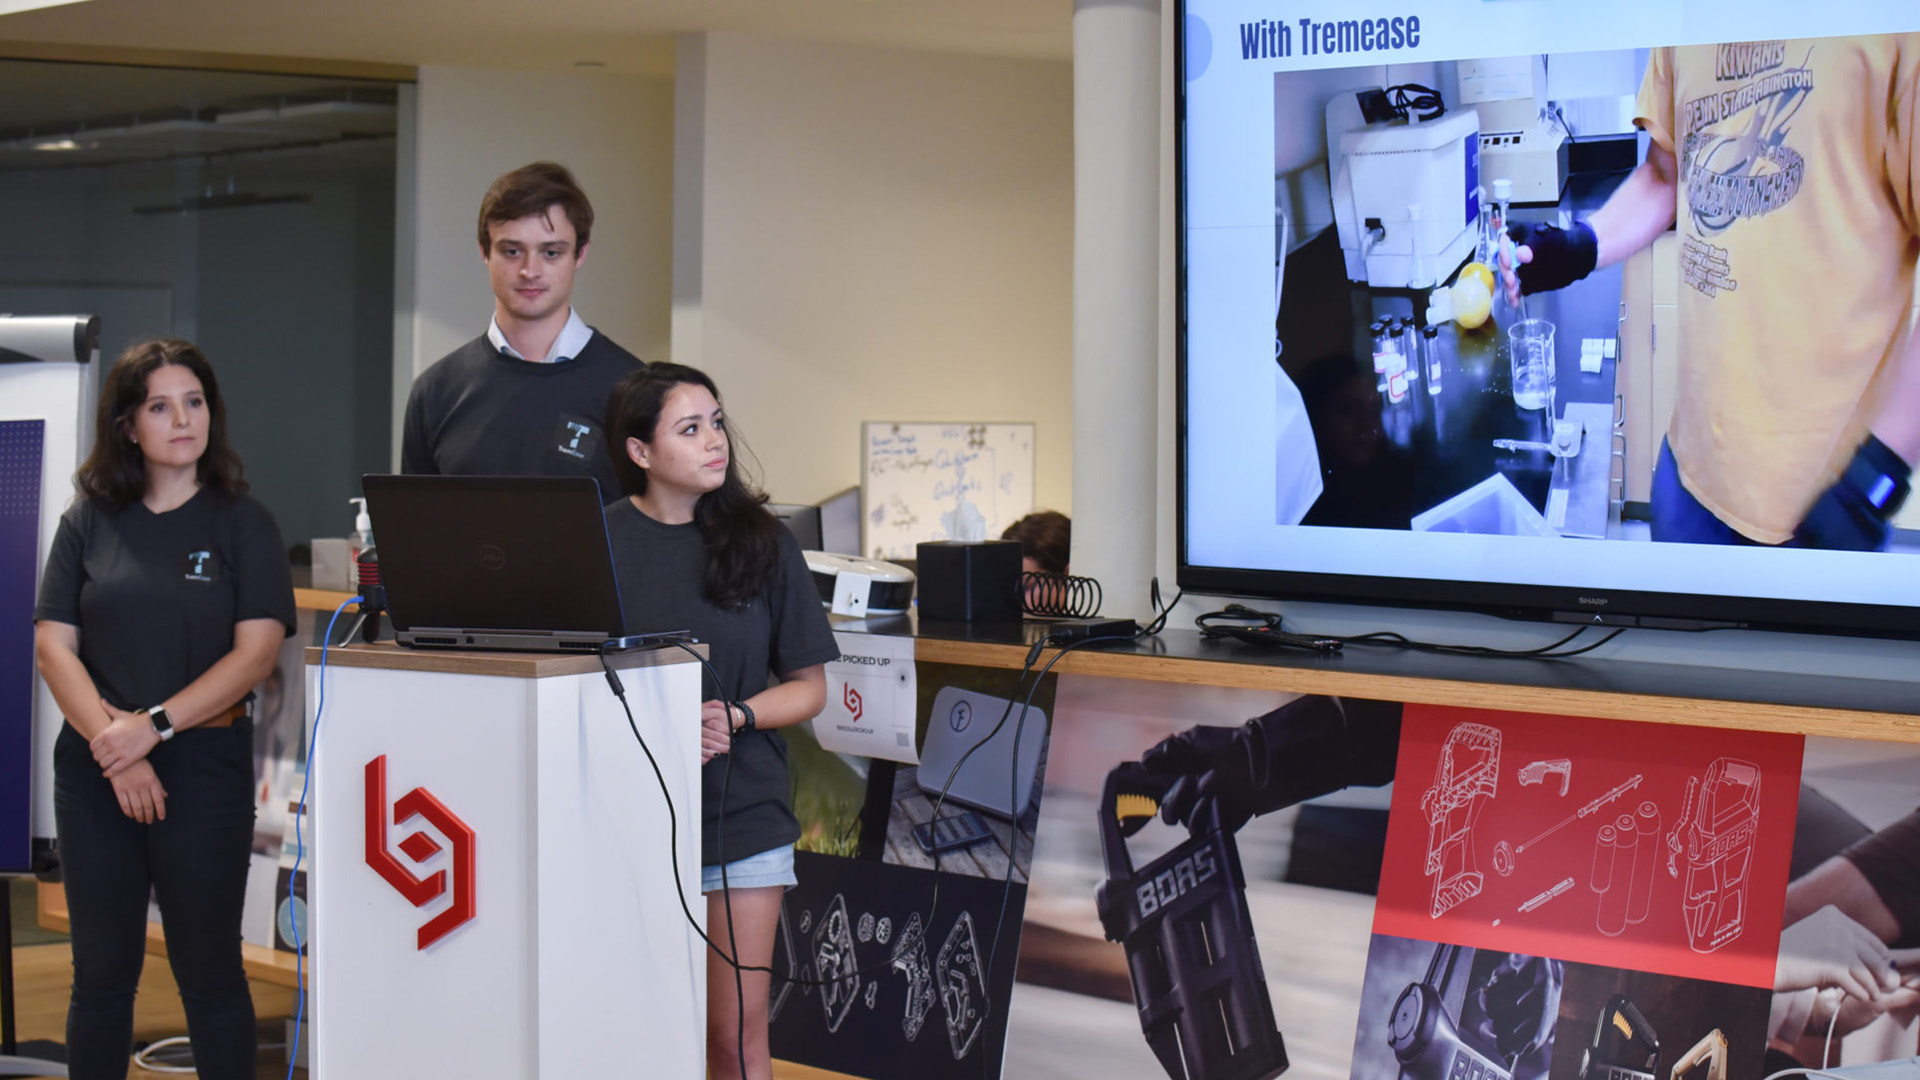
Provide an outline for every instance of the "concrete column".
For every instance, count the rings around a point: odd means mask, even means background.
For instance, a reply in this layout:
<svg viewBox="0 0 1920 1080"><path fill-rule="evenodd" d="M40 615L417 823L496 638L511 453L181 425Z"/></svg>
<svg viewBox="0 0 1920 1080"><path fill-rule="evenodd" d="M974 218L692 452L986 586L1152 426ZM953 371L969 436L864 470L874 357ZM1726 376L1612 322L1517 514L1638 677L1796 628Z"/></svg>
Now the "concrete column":
<svg viewBox="0 0 1920 1080"><path fill-rule="evenodd" d="M1161 155L1161 17L1159 0L1076 0L1074 19L1074 385L1073 573L1099 579L1104 593L1103 615L1149 617L1148 584L1154 568L1158 476L1159 226Z"/></svg>
<svg viewBox="0 0 1920 1080"><path fill-rule="evenodd" d="M671 309L671 360L694 368L705 365L703 324L705 151L707 88L707 34L685 33L677 36L675 57Z"/></svg>

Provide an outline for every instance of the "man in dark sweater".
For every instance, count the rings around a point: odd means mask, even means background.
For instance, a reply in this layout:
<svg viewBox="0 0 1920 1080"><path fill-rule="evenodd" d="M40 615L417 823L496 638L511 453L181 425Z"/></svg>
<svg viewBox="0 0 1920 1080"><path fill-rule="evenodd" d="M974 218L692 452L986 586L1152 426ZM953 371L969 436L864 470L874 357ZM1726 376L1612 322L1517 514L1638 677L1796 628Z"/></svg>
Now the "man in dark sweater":
<svg viewBox="0 0 1920 1080"><path fill-rule="evenodd" d="M437 361L416 379L408 399L403 435L402 472L416 474L594 476L608 501L621 492L602 444L605 409L611 389L641 361L583 322L570 303L575 275L586 254L593 217L590 203L567 169L551 162L536 162L499 177L486 194L479 215L478 238L497 304L487 332Z"/></svg>

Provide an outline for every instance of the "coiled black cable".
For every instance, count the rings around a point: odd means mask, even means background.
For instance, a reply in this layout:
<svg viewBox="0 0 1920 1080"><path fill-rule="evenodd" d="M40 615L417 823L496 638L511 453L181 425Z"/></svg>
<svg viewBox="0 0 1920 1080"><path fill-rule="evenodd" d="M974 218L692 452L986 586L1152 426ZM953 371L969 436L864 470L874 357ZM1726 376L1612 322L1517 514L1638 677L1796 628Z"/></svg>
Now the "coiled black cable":
<svg viewBox="0 0 1920 1080"><path fill-rule="evenodd" d="M1024 572L1021 579L1023 611L1029 615L1043 617L1090 618L1098 615L1103 599L1100 583L1094 578L1046 572Z"/></svg>

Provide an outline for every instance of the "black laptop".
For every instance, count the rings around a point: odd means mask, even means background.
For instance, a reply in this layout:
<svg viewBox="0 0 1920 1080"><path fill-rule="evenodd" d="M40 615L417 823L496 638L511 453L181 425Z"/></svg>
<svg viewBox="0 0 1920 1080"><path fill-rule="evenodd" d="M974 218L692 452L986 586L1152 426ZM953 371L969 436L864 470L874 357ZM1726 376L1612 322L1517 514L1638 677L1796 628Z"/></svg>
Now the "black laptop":
<svg viewBox="0 0 1920 1080"><path fill-rule="evenodd" d="M422 649L476 649L590 653L640 647L688 637L683 631L631 635L626 630L598 483L591 478L366 475L363 480L395 639L402 645Z"/></svg>

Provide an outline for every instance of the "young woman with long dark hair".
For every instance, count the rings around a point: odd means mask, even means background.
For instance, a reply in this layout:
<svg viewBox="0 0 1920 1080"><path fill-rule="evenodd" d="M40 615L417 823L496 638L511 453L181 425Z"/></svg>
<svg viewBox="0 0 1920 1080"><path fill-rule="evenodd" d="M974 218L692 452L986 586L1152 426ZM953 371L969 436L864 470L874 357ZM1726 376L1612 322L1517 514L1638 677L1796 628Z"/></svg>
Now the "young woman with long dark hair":
<svg viewBox="0 0 1920 1080"><path fill-rule="evenodd" d="M241 956L240 928L254 821L252 729L248 703L295 627L295 606L286 552L273 518L246 490L241 463L228 444L224 406L211 367L198 349L185 341L163 340L134 345L108 371L99 402L94 447L75 478L78 496L58 526L35 611L37 666L66 719L54 746L56 831L69 910L74 971L67 1028L70 1075L77 1080L124 1080L131 1055L133 1004L144 959L149 893L157 896L199 1076L206 1080L250 1080L257 1074L255 1017Z"/></svg>
<svg viewBox="0 0 1920 1080"><path fill-rule="evenodd" d="M743 481L715 383L696 368L653 363L624 378L610 400L606 426L609 450L627 497L608 506L607 523L630 632L688 629L709 646L719 685L703 675L703 891L708 897L707 934L746 966L767 967L771 962L783 889L795 883L793 847L801 832L791 804L786 744L777 729L812 719L825 705L825 664L839 653L797 542L765 507L765 498ZM771 1076L768 1030L770 976L763 972L736 973L722 958L708 952L708 1059L710 1076L764 1080Z"/></svg>

